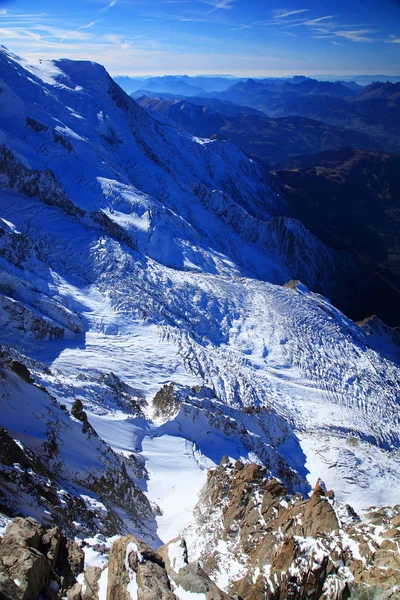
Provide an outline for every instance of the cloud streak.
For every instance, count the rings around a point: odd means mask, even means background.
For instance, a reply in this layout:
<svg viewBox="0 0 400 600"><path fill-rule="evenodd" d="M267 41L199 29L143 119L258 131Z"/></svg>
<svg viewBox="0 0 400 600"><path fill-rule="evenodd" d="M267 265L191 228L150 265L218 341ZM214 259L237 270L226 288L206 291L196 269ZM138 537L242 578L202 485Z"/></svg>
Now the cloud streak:
<svg viewBox="0 0 400 600"><path fill-rule="evenodd" d="M212 7L210 11L208 11L209 13L214 12L218 10L225 10L232 9L236 0L201 0L202 3L208 5Z"/></svg>
<svg viewBox="0 0 400 600"><path fill-rule="evenodd" d="M106 12L107 11L116 5L118 0L111 0L108 5L99 10L102 12Z"/></svg>
<svg viewBox="0 0 400 600"><path fill-rule="evenodd" d="M296 15L301 14L305 12L309 12L310 9L299 9L297 10L275 10L273 14L274 14L274 18L277 19L287 18L287 17Z"/></svg>

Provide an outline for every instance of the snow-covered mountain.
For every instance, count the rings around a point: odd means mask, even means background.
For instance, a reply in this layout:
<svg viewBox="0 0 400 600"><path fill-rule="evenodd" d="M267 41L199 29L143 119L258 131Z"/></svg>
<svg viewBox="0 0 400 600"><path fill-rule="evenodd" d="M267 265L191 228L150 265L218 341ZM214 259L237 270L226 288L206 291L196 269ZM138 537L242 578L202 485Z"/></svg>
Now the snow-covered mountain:
<svg viewBox="0 0 400 600"><path fill-rule="evenodd" d="M350 321L323 296L341 285L341 264L346 260L346 273L351 271L350 259L326 247L299 222L284 216L287 208L270 178L230 143L200 140L155 120L120 89L99 64L62 60L31 65L2 48L0 54L0 311L2 351L0 403L4 440L19 458L1 466L1 505L48 522L62 522L63 493L85 505L86 514L78 523L75 508L71 512L75 530L87 535L132 531L155 547L194 527L192 511L207 480L207 469L218 465L222 458L262 464L267 475L280 478L290 492L307 494L319 476L335 491L337 499L359 509L396 503L400 488L399 355L395 337L382 327L363 327ZM36 484L39 477L48 477L53 494L46 497ZM29 484L22 497L23 481Z"/></svg>

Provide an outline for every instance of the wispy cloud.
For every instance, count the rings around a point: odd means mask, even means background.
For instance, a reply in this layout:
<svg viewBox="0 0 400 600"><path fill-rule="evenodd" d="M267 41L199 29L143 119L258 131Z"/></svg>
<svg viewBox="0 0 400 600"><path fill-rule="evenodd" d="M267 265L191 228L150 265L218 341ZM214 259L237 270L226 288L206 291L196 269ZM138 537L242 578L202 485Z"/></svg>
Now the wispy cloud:
<svg viewBox="0 0 400 600"><path fill-rule="evenodd" d="M235 31L248 29L252 28L252 24L241 24L243 25L239 25L236 27L229 28L230 31Z"/></svg>
<svg viewBox="0 0 400 600"><path fill-rule="evenodd" d="M76 35L79 31L92 28L95 25L101 21L102 20L98 20L96 21L92 21L79 27L74 30L71 30L66 33L61 37L61 41L63 41L69 37L75 37L76 40Z"/></svg>
<svg viewBox="0 0 400 600"><path fill-rule="evenodd" d="M329 16L324 16L313 19L307 20L302 23L303 24L312 27L312 26L327 20L330 20L334 18L334 16L332 15L327 15Z"/></svg>
<svg viewBox="0 0 400 600"><path fill-rule="evenodd" d="M280 10L282 9L273 11L274 17L276 19L277 19L288 18L286 17L297 15L305 12L309 12L310 9L287 10Z"/></svg>
<svg viewBox="0 0 400 600"><path fill-rule="evenodd" d="M336 41L332 40L331 43L332 44L338 46L342 46L343 48L344 44L342 44Z"/></svg>
<svg viewBox="0 0 400 600"><path fill-rule="evenodd" d="M335 36L342 37L349 40L353 42L365 42L370 43L374 42L374 38L370 35L374 32L372 29L361 29L357 30L338 30L333 32Z"/></svg>
<svg viewBox="0 0 400 600"><path fill-rule="evenodd" d="M79 27L78 26L78 30L91 28L92 27L96 24L102 21L100 20L94 20L96 21L92 21L87 24L83 25Z"/></svg>
<svg viewBox="0 0 400 600"><path fill-rule="evenodd" d="M101 9L100 8L101 12L103 12L107 11L111 8L116 5L118 0L111 0L106 6Z"/></svg>
<svg viewBox="0 0 400 600"><path fill-rule="evenodd" d="M213 12L219 10L223 10L232 9L234 4L235 0L199 0L204 4L206 4L212 7L210 11L208 12Z"/></svg>

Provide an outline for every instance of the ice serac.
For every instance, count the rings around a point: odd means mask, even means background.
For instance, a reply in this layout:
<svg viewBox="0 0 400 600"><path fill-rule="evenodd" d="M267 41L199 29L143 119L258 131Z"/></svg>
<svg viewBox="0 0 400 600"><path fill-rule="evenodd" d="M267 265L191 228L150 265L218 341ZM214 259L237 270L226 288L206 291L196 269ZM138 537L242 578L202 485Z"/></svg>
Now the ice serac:
<svg viewBox="0 0 400 600"><path fill-rule="evenodd" d="M229 142L206 142L155 121L115 84L101 65L65 60L31 65L2 48L0 52L0 212L0 318L3 349L0 405L5 442L19 459L3 470L9 486L5 506L15 515L22 473L51 470L58 459L66 479L51 481L56 494L69 493L71 503L83 501L88 511L85 526L90 533L92 523L135 533L155 547L187 528L208 468L216 466L223 459L263 465L269 477L279 477L290 493L305 492L321 476L339 499L360 508L397 502L400 470L398 399L399 365L393 338L380 326L371 331L350 321L328 301L330 290L341 284L338 255L312 236L302 224L284 216L286 208L271 179ZM30 480L32 493L18 507L27 514L56 521L55 503L43 504L43 487ZM97 480L84 485L85 467L76 465L75 435L80 444L82 465L96 465ZM11 369L14 360L30 371L31 382L24 381ZM115 496L114 486L123 477L123 499ZM168 450L175 461L169 469ZM14 445L22 444L23 457Z"/></svg>

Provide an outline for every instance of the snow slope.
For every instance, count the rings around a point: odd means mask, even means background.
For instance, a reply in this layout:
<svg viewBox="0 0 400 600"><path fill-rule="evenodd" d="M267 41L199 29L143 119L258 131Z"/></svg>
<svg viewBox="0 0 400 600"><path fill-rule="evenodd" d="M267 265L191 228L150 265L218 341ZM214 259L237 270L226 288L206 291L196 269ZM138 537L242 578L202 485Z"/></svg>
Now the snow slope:
<svg viewBox="0 0 400 600"><path fill-rule="evenodd" d="M302 284L281 285L290 279L301 278L310 286L337 285L335 256L299 223L282 217L286 207L274 190L273 182L229 143L213 142L208 144L156 122L119 89L100 65L65 60L32 66L3 49L0 53L1 92L0 97L0 213L1 217L0 274L2 341L45 364L51 371L33 366L34 377L68 408L76 398L81 399L92 425L109 446L126 457L135 455L147 478L135 481L163 513L156 516L158 541L166 542L188 524L208 467L219 462L225 453L229 458L261 462L292 489L305 492L321 476L341 499L358 508L397 502L400 489L399 367L396 353L380 353L378 343L371 344L366 331L346 318L325 299ZM155 416L151 402L155 393L170 381L176 382L174 397L167 413ZM131 409L134 402L142 411Z"/></svg>

